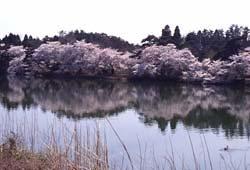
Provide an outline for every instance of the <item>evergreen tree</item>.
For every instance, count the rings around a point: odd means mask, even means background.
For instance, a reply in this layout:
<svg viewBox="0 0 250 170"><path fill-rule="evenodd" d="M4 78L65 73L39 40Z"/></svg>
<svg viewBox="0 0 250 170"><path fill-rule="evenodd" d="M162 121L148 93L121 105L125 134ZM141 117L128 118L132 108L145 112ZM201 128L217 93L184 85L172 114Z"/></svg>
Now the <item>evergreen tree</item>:
<svg viewBox="0 0 250 170"><path fill-rule="evenodd" d="M148 35L146 38L141 41L141 42L143 45L144 46L156 44L159 40L156 36L152 35Z"/></svg>
<svg viewBox="0 0 250 170"><path fill-rule="evenodd" d="M214 32L214 33L211 39L211 47L213 50L218 52L218 51L224 47L226 42L225 40L224 31L222 30L216 29Z"/></svg>
<svg viewBox="0 0 250 170"><path fill-rule="evenodd" d="M167 45L168 43L172 43L171 29L170 29L169 25L166 25L164 29L162 29L162 34L159 40L159 45Z"/></svg>
<svg viewBox="0 0 250 170"><path fill-rule="evenodd" d="M247 41L248 41L249 37L249 35L250 29L248 27L244 27L242 37L243 35L244 40Z"/></svg>
<svg viewBox="0 0 250 170"><path fill-rule="evenodd" d="M202 56L201 55L202 46L201 42L202 34L200 30L197 34L194 32L192 32L188 33L186 37L185 36L185 40L184 47L189 48L194 55L198 57Z"/></svg>
<svg viewBox="0 0 250 170"><path fill-rule="evenodd" d="M180 30L178 26L176 26L174 32L173 36L173 40L174 44L178 47L181 45L181 41L182 41Z"/></svg>
<svg viewBox="0 0 250 170"><path fill-rule="evenodd" d="M239 38L242 34L243 27L238 27L240 26L234 24L229 27L229 30L226 31L226 36L227 40L231 40L235 38Z"/></svg>
<svg viewBox="0 0 250 170"><path fill-rule="evenodd" d="M7 45L21 45L21 40L19 35L17 35L10 33L7 37L7 35L3 38L2 42L6 44Z"/></svg>
<svg viewBox="0 0 250 170"><path fill-rule="evenodd" d="M22 45L26 47L27 46L29 45L29 39L27 34L26 33L22 42Z"/></svg>

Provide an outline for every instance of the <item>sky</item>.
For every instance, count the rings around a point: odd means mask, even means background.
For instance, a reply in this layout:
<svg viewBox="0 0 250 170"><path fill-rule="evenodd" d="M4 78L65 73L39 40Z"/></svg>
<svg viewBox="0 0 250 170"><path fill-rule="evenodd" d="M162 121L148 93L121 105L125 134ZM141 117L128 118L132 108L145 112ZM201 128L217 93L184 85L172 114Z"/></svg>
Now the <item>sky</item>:
<svg viewBox="0 0 250 170"><path fill-rule="evenodd" d="M182 34L200 29L210 29L221 28L226 29L232 24L236 24L250 27L250 12L249 8L250 4L250 0L160 0L0 0L0 38L10 32L19 34L22 36L26 33L30 34L35 37L42 37L46 35L55 35L61 30L69 31L79 29L89 32L103 32L112 35L118 36L133 43L138 43L149 34L159 36L163 27L168 24L173 31L176 24L180 27Z"/></svg>

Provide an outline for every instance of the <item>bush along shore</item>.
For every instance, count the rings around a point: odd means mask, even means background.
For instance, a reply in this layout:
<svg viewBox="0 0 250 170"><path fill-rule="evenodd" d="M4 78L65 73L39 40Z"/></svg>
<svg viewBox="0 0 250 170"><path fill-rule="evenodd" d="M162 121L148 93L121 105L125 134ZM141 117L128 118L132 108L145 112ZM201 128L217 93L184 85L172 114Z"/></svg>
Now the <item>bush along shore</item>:
<svg viewBox="0 0 250 170"><path fill-rule="evenodd" d="M49 76L60 76L99 77L103 78L107 77L116 78L137 79L141 78L162 79L193 83L208 83L215 84L241 82L248 82L250 75L250 48L246 48L235 55L230 56L227 60L215 60L208 58L200 61L194 56L190 50L186 48L182 49L177 49L175 45L171 44L164 45L152 45L139 48L133 52L122 52L109 48L102 48L96 44L88 43L84 41L78 41L71 44L63 44L59 42L48 42L41 45L37 49L26 48L22 46L12 46L6 49L0 51L1 71L3 75L5 73L10 76L22 76L30 78L36 76L40 77Z"/></svg>

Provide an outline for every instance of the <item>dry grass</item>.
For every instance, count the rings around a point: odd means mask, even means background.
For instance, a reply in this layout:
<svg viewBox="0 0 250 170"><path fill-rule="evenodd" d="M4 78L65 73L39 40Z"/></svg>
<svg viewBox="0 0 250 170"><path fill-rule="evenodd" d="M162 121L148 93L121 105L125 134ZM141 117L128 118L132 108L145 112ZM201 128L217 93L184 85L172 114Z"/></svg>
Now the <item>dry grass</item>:
<svg viewBox="0 0 250 170"><path fill-rule="evenodd" d="M1 140L2 142L0 146L0 170L47 170L45 169L52 170L105 170L109 169L108 157L108 153L107 146L105 140L101 140L100 130L96 129L94 134L90 134L88 127L84 136L84 137L77 131L79 130L76 126L71 132L65 125L63 130L65 130L62 134L63 138L57 139L56 132L55 128L51 128L47 133L48 140L46 139L47 142L43 141L38 145L43 149L40 151L35 148L37 144L38 140L35 140L35 137L39 134L39 130L32 133L28 131L26 132L31 134L32 138L29 144L25 141L24 143L24 137L11 131Z"/></svg>
<svg viewBox="0 0 250 170"><path fill-rule="evenodd" d="M47 149L42 152L35 152L31 150L26 148L23 144L18 142L19 138L15 135L10 135L12 136L7 137L0 147L0 170L20 170L24 169L27 170L38 170L42 169L57 170L78 170L83 169L100 170L104 170L108 169L108 155L106 147L102 144L99 137L97 135L96 144L90 145L85 148L79 143L78 138L72 139L73 143L69 144L67 148L62 149L56 144L51 143L50 145L47 145Z"/></svg>
<svg viewBox="0 0 250 170"><path fill-rule="evenodd" d="M0 169L3 170L11 170L20 169L33 170L46 169L50 169L50 163L49 159L42 154L36 154L27 150L24 149L17 136L13 133L8 137L6 137L0 147Z"/></svg>

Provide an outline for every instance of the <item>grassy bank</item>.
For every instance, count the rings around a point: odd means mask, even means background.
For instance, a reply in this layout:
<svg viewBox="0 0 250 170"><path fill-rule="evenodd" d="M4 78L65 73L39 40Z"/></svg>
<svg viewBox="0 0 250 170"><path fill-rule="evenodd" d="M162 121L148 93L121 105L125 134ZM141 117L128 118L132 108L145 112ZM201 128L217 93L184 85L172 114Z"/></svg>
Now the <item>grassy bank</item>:
<svg viewBox="0 0 250 170"><path fill-rule="evenodd" d="M105 144L100 140L99 131L96 135L94 144L90 142L90 139L86 139L86 142L82 142L75 132L71 134L73 135L69 138L65 137L63 140L63 144L55 143L55 136L53 136L53 131L50 135L51 139L51 143L47 144L43 143L43 151L38 151L32 148L34 147L27 147L27 145L23 143L20 136L11 132L8 136L3 139L0 148L0 169L3 170L23 170L21 169L30 170L38 170L42 169L55 170L78 170L83 169L104 170L109 169L108 157L107 148Z"/></svg>

